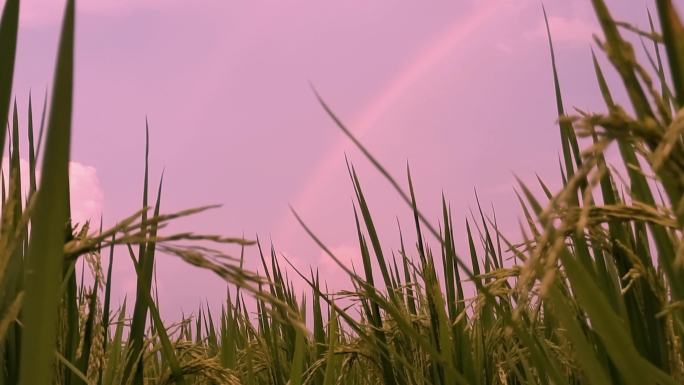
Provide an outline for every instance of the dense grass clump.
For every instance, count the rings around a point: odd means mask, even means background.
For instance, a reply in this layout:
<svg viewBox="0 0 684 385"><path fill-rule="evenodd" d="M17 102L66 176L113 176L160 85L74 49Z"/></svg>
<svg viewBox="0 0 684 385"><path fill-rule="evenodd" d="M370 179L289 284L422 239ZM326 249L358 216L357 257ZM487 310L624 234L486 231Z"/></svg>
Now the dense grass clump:
<svg viewBox="0 0 684 385"><path fill-rule="evenodd" d="M395 385L450 384L651 384L672 385L684 383L684 107L684 27L671 1L656 1L660 26L644 31L613 19L602 0L592 1L604 34L595 41L621 79L631 105L616 105L597 59L593 57L597 83L606 105L605 112L566 114L549 36L563 159L561 163L562 189L554 193L540 179L537 188L520 182L517 189L524 220L519 237L504 235L480 209L478 221L466 221L466 235L454 235L452 214L446 201L437 226L419 212L409 172L406 189L388 174L319 97L323 108L396 189L414 215L415 246L401 243L391 256L384 253L355 167L348 168L356 195L355 214L362 271L349 270L295 214L307 233L347 273L355 289L351 292L328 293L314 270L298 275L311 286L308 294L296 294L274 249L264 253L260 244L250 248L262 258L261 276L242 269L242 255L253 242L244 239L186 233L161 236L160 231L169 221L211 208L207 207L161 215L162 181L150 200L146 152L142 209L109 230L71 222L68 173L72 104L75 1L68 1L59 45L52 99L46 104L36 141L32 100L25 115L10 106L20 0L6 0L0 22L0 128L9 122L9 174L2 177L2 212L0 224L0 384L278 384L282 385L383 384ZM235 288L218 315L203 307L195 316L173 323L160 319L154 280L155 254L172 254L221 276ZM114 247L129 254L137 275L137 296L114 309L111 302ZM19 116L27 117L29 181L20 178ZM640 37L649 66L639 64L624 33ZM241 258L235 258L209 248L208 243L237 245ZM77 276L76 265L81 260L95 280L91 286ZM620 158L611 166L605 156L609 145L617 147ZM468 243L469 256L457 255L456 242ZM0 148L4 148L6 132L0 129ZM42 162L40 181L35 177L39 158ZM254 298L256 310L252 312L246 297Z"/></svg>

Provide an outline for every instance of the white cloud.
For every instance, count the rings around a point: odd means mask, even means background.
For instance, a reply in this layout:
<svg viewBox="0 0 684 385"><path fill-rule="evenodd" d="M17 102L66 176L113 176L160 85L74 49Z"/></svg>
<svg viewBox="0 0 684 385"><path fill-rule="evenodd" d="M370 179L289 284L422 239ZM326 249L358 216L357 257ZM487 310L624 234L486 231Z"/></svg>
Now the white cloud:
<svg viewBox="0 0 684 385"><path fill-rule="evenodd" d="M98 222L102 212L104 198L104 194L95 168L81 163L72 161L70 164L70 182L71 202L72 220L76 223L83 223L88 220L94 222ZM21 179L23 195L26 196L29 186L29 165L28 161L24 159L20 159ZM9 158L5 156L2 162L2 168L5 178L6 187L8 185L8 180ZM36 176L39 182L41 172L39 168L36 172Z"/></svg>
<svg viewBox="0 0 684 385"><path fill-rule="evenodd" d="M82 223L88 220L97 222L101 216L104 198L104 194L102 190L96 169L94 167L85 165L77 162L70 162L70 183L72 214L72 218L74 222Z"/></svg>
<svg viewBox="0 0 684 385"><path fill-rule="evenodd" d="M552 38L554 42L559 42L575 44L590 44L592 41L592 34L598 31L596 27L586 19L579 17L571 17L549 16L548 20ZM537 27L526 34L527 37L532 39L542 38L546 39L547 33L545 23L541 20Z"/></svg>

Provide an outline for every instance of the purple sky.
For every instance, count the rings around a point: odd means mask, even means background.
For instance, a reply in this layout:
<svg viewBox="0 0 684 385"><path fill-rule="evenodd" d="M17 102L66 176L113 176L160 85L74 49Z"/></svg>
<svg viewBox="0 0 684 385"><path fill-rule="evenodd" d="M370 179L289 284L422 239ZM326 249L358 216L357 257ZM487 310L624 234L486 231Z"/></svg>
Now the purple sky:
<svg viewBox="0 0 684 385"><path fill-rule="evenodd" d="M356 243L351 202L353 190L345 169L345 152L356 166L387 252L398 247L397 216L411 245L411 215L388 185L325 115L309 87L310 81L330 105L394 175L404 182L406 161L410 162L420 206L433 220L438 218L442 190L452 205L457 234L463 234L463 220L474 203L473 187L487 208L493 203L504 232L517 236L518 208L513 191L514 173L529 181L537 173L552 185L557 185L559 144L549 56L539 1L515 0L406 2L390 1L253 1L83 0L78 2L73 159L79 165L74 204L82 218L102 212L108 225L140 208L145 117L149 117L151 133L151 175L155 185L163 167L166 171L162 208L167 212L210 203L224 203L221 209L179 222L170 229L262 237L308 271L309 264L320 267L322 277L336 287L345 286L337 269L313 244L289 213L288 204L293 205L319 236L346 259L354 258ZM602 109L590 60L591 33L599 31L589 1L546 0L567 108ZM40 101L51 79L63 0L36 0L23 3L15 90L24 109L29 88ZM170 257L159 257L158 264L162 309L171 314L195 309L200 300L222 301L225 285L207 272L199 272ZM608 1L616 17L647 27L646 2ZM135 287L129 259L122 254L115 267L118 296ZM257 256L255 248L248 252L251 266ZM457 248L464 251L464 238L459 238Z"/></svg>

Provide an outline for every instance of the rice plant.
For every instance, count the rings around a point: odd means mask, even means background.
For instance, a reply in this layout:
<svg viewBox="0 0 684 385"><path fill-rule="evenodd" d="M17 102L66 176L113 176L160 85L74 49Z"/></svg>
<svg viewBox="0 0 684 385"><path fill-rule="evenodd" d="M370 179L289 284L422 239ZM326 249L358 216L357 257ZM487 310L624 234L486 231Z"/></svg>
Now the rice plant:
<svg viewBox="0 0 684 385"><path fill-rule="evenodd" d="M390 256L383 251L371 211L373 197L366 196L355 167L347 164L355 196L355 223L362 266L358 270L347 268L293 209L304 230L346 273L355 290L329 293L313 267L304 272L258 241L194 233L162 234L169 221L206 211L212 206L162 214L162 179L152 196L148 168L149 138L143 158L142 209L108 229L71 221L68 171L71 128L75 11L75 0L66 3L51 99L45 101L43 117L35 119L31 97L25 114L10 106L20 0L6 0L0 22L0 117L8 127L9 172L2 176L0 234L0 384L193 384L300 385L580 384L671 385L684 383L684 244L682 240L684 225L684 27L672 1L656 0L659 29L652 20L647 31L614 19L602 0L592 0L604 37L596 39L596 50L607 57L629 97L629 106L617 105L596 56L592 54L597 86L605 102L605 112L565 111L550 32L549 45L563 159L559 168L564 187L553 193L541 179L536 187L520 181L517 188L523 221L518 235L502 234L495 220L480 209L466 221L466 234L456 235L449 203L442 199L442 215L435 224L421 213L408 168L405 184L392 177L317 94L322 108L396 190L413 214L416 245L398 244ZM218 312L202 305L197 313L174 322L161 319L153 276L157 253L172 254L231 283L223 308ZM136 295L115 309L112 303L112 264L133 263L137 279ZM19 138L25 132L28 139L29 181L22 180ZM243 268L244 253L257 253L262 263L259 275ZM648 63L639 64L627 34L640 38ZM294 272L311 287L307 293L297 293L287 271ZM232 244L239 256L228 255L209 245ZM79 261L93 277L92 284L76 271ZM611 165L606 149L616 146L620 157ZM467 257L456 252L459 241L469 247ZM130 260L115 259L115 248L128 254ZM0 129L0 148L4 148L6 132ZM40 121L36 140L33 121Z"/></svg>

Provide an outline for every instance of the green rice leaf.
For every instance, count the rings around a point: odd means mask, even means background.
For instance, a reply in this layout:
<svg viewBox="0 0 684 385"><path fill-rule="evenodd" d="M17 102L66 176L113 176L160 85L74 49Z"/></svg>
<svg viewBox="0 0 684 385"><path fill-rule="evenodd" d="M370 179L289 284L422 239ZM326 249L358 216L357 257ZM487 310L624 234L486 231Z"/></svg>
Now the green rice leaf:
<svg viewBox="0 0 684 385"><path fill-rule="evenodd" d="M74 41L75 5L73 0L69 0L66 7L58 51L52 106L48 123L45 153L43 161L43 172L36 198L35 209L32 220L32 230L27 259L26 297L23 311L24 335L22 340L21 357L20 384L25 385L51 383L54 375L53 367L56 336L57 312L60 296L60 285L62 268L64 233L68 219L68 175L71 128Z"/></svg>

